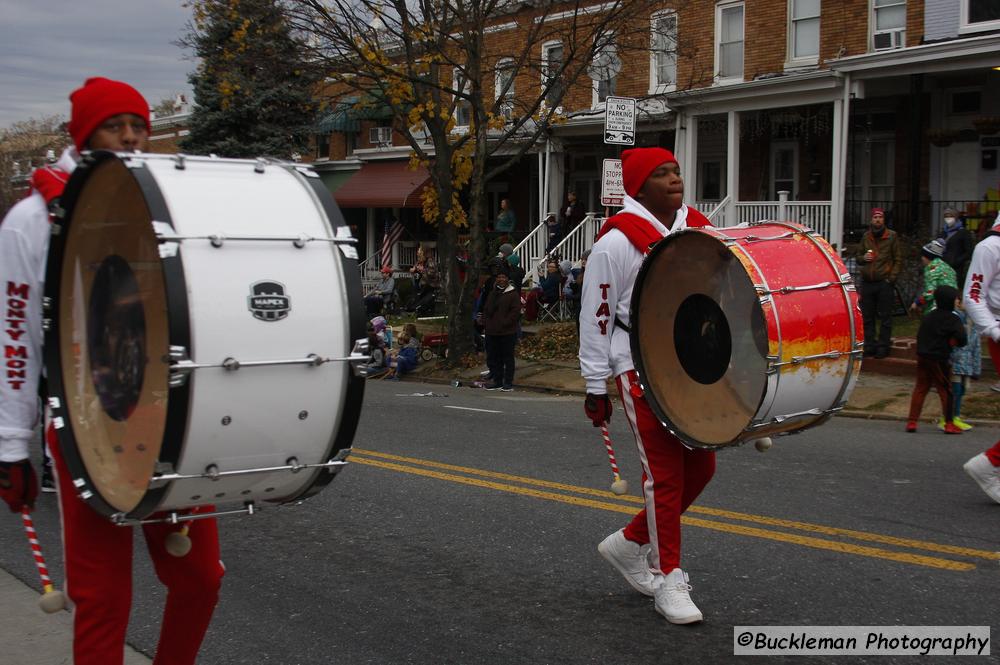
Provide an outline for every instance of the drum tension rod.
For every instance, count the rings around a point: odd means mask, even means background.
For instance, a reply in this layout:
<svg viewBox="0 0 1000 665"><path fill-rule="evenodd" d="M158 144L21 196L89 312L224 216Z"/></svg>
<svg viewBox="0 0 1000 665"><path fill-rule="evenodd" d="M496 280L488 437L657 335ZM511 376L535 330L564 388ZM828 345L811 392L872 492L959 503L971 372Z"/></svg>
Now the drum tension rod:
<svg viewBox="0 0 1000 665"><path fill-rule="evenodd" d="M845 351L834 350L825 353L803 356L793 356L789 361L777 362L777 357L769 356L775 360L770 363L771 367L776 367L795 364L799 364L813 360L826 359L835 359L848 355L853 356L858 354L859 350Z"/></svg>
<svg viewBox="0 0 1000 665"><path fill-rule="evenodd" d="M204 235L177 235L169 224L153 221L153 227L157 240L161 243L174 243L193 240L208 240L213 247L220 248L228 241L277 242L291 242L295 248L303 249L310 242L325 242L337 245L356 245L359 241L353 237L318 237L302 234L295 236L279 236L227 235L219 233Z"/></svg>
<svg viewBox="0 0 1000 665"><path fill-rule="evenodd" d="M786 286L776 289L767 289L764 285L756 284L753 286L759 295L767 295L776 293L785 294L802 291L820 290L837 286L845 287L853 283L849 280L844 281L833 281L803 286Z"/></svg>
<svg viewBox="0 0 1000 665"><path fill-rule="evenodd" d="M242 368L283 365L304 365L313 367L332 362L347 362L351 364L352 372L357 376L361 365L371 361L366 339L360 339L355 341L351 354L345 357L323 357L316 354L310 354L303 358L242 361L228 356L220 363L196 363L191 361L186 346L171 346L169 353L170 368L169 387L183 387L192 371L197 369L220 368L230 371L236 371Z"/></svg>
<svg viewBox="0 0 1000 665"><path fill-rule="evenodd" d="M211 464L206 467L204 473L198 474L160 473L153 475L149 484L149 489L156 489L170 482L182 480L195 480L204 479L215 481L223 478L286 471L293 473L298 473L306 469L325 469L335 474L348 464L344 450L333 458L327 462L302 464L294 457L288 459L286 465L248 469L241 469L229 471L220 471L217 465ZM350 450L345 449L349 455Z"/></svg>
<svg viewBox="0 0 1000 665"><path fill-rule="evenodd" d="M169 512L165 517L154 519L129 519L125 513L115 513L110 518L113 523L118 526L136 526L148 524L160 524L165 523L174 524L216 517L232 515L254 515L259 509L253 501L244 504L242 509L224 511L189 513L179 513L175 511Z"/></svg>

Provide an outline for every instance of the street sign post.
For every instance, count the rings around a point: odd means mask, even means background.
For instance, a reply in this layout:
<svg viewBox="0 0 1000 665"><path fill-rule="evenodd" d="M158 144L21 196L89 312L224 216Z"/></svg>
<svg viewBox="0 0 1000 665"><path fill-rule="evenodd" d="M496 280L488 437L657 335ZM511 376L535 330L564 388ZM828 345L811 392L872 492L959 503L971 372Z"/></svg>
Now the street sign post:
<svg viewBox="0 0 1000 665"><path fill-rule="evenodd" d="M608 144L627 145L634 145L635 141L636 115L636 102L635 98L616 97L608 96L606 100L605 125L605 137L604 142Z"/></svg>
<svg viewBox="0 0 1000 665"><path fill-rule="evenodd" d="M622 207L625 193L622 172L622 164L620 159L605 159L603 162L601 205L608 207Z"/></svg>

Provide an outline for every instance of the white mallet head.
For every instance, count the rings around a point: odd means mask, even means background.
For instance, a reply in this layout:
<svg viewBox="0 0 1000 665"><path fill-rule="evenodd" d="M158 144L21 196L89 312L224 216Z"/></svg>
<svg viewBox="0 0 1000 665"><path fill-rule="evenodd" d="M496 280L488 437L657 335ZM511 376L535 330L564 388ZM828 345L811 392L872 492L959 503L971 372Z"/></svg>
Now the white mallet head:
<svg viewBox="0 0 1000 665"><path fill-rule="evenodd" d="M43 594L39 599L39 606L44 612L50 614L58 612L66 608L66 596L60 591L54 589Z"/></svg>
<svg viewBox="0 0 1000 665"><path fill-rule="evenodd" d="M183 533L179 532L173 532L168 535L165 540L165 548L170 555L180 558L186 556L191 549L192 545L190 537Z"/></svg>
<svg viewBox="0 0 1000 665"><path fill-rule="evenodd" d="M765 452L771 448L773 444L771 437L762 437L764 438L757 439L754 443L755 448L760 452Z"/></svg>
<svg viewBox="0 0 1000 665"><path fill-rule="evenodd" d="M611 486L611 490L614 494L619 495L625 495L628 491L628 485L627 480L619 478L613 482Z"/></svg>

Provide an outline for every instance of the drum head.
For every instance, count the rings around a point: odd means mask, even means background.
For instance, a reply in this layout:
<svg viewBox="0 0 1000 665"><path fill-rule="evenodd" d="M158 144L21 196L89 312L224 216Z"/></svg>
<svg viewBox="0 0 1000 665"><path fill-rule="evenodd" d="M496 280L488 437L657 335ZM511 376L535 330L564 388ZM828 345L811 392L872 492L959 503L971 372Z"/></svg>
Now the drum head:
<svg viewBox="0 0 1000 665"><path fill-rule="evenodd" d="M72 218L66 229L59 280L58 333L63 398L76 449L67 459L80 458L93 487L110 506L123 513L135 509L147 491L164 437L168 395L168 346L167 303L158 245L151 223L151 216L139 185L119 159L105 159L92 167L73 207Z"/></svg>
<svg viewBox="0 0 1000 665"><path fill-rule="evenodd" d="M636 280L631 306L631 352L649 404L660 420L684 441L704 448L734 444L756 414L766 390L768 338L765 320L755 288L739 260L721 241L708 233L688 231L670 236L659 243L647 257Z"/></svg>

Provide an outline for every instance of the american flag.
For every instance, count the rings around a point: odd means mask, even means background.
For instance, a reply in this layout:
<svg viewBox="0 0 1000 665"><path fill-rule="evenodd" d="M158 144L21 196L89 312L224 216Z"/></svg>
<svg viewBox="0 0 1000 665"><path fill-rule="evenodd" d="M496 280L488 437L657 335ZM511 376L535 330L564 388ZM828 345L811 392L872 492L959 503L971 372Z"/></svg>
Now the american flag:
<svg viewBox="0 0 1000 665"><path fill-rule="evenodd" d="M392 219L385 219L384 234L381 250L381 264L383 268L392 268L392 247L401 237L403 230L403 225Z"/></svg>

